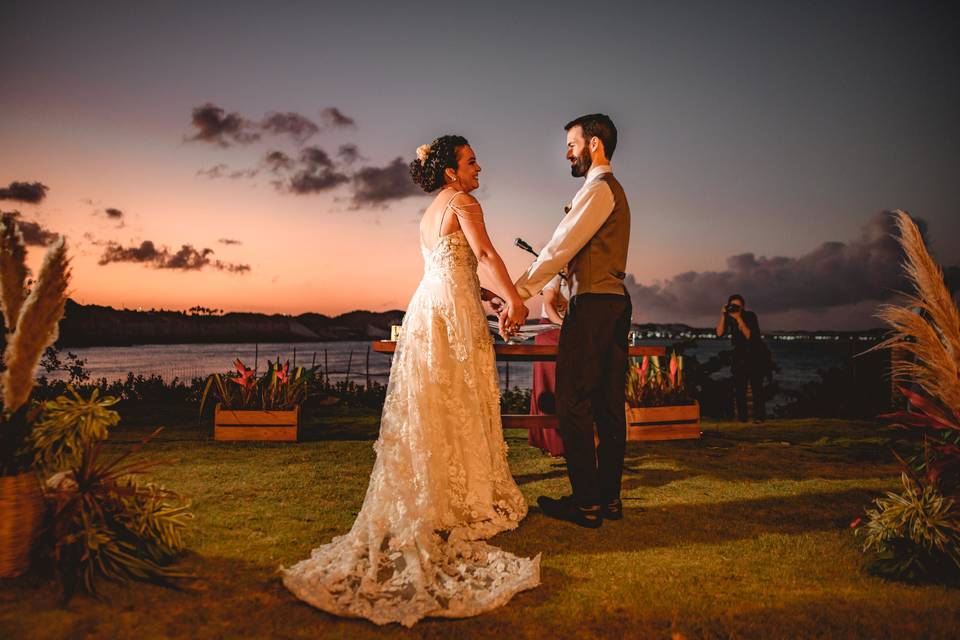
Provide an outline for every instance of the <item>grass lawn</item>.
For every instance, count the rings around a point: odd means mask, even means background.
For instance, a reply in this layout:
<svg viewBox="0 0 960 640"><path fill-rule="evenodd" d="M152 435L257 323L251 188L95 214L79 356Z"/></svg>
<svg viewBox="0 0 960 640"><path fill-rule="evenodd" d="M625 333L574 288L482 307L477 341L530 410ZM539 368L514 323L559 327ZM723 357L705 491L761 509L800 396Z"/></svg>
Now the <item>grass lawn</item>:
<svg viewBox="0 0 960 640"><path fill-rule="evenodd" d="M611 637L769 637L960 638L960 590L889 582L868 575L849 523L875 495L897 486L898 469L888 445L893 434L866 423L834 420L774 421L761 426L707 423L702 441L629 444L624 481L625 519L592 531L548 520L534 507L518 530L498 536L493 543L522 555L542 554L542 585L489 614L465 620L425 620L411 630L330 616L296 600L282 585L275 569L306 557L312 548L347 530L361 504L372 460L377 416L339 416L319 419L305 429L310 441L293 444L227 444L208 441L189 428L173 428L149 446L147 455L161 455L176 462L152 473L157 480L192 497L196 516L183 565L197 575L182 592L136 583L128 587L106 586L106 602L80 595L62 609L54 586L34 576L0 583L0 638L269 638L313 638L432 637L436 638ZM539 494L558 495L568 491L563 461L544 456L526 444L526 432L508 431L511 468L531 505ZM111 448L119 451L135 434L120 428L113 433Z"/></svg>

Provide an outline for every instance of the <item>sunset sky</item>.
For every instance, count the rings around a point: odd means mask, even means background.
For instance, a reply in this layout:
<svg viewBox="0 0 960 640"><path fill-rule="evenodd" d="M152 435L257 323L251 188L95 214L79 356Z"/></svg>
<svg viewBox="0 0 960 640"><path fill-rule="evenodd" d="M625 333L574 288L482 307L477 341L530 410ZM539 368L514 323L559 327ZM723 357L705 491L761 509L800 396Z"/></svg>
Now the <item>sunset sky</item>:
<svg viewBox="0 0 960 640"><path fill-rule="evenodd" d="M399 3L237 2L6 2L0 6L0 211L16 211L33 236L30 264L38 269L47 232L66 234L74 257L73 296L79 303L182 310L196 305L233 310L292 313L404 308L421 275L416 223L429 198L416 192L405 171L416 147L446 132L468 137L483 168L479 192L491 236L515 279L530 261L512 242L519 235L538 248L548 239L578 185L564 158L564 123L586 112L608 112L621 132L613 166L628 195L633 215L628 275L637 320L710 324L729 293L742 292L765 328L859 328L878 325L870 313L898 285L897 256L883 211L900 208L925 221L931 250L952 275L960 264L960 24L946 2Z"/></svg>

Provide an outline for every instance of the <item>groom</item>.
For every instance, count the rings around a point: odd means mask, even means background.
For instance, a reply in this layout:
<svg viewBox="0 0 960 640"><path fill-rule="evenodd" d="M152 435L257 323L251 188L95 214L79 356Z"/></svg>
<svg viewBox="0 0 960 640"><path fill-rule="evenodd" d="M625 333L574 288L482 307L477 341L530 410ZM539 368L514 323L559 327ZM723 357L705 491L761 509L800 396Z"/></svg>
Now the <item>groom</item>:
<svg viewBox="0 0 960 640"><path fill-rule="evenodd" d="M556 274L566 267L571 296L561 332L558 346L556 396L560 431L573 495L557 499L541 496L537 501L545 515L591 528L601 527L604 519L617 520L623 518L620 494L626 432L625 409L625 381L628 362L628 338L633 308L624 284L630 229L630 209L622 187L611 171L610 161L617 146L617 128L606 114L588 114L566 124L567 154L573 176L587 178L574 197L568 212L533 264L515 284L524 301L537 294ZM595 447L593 423L598 429L599 447Z"/></svg>

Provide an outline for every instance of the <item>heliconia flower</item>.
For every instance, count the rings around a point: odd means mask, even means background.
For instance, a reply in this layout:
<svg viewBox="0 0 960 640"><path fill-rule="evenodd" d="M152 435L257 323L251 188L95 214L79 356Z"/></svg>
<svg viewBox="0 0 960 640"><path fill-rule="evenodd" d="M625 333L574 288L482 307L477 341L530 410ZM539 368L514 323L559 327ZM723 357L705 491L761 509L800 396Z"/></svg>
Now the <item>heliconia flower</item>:
<svg viewBox="0 0 960 640"><path fill-rule="evenodd" d="M645 384L647 381L648 374L650 362L649 360L649 356L644 356L642 362L640 369L639 369L641 384Z"/></svg>
<svg viewBox="0 0 960 640"><path fill-rule="evenodd" d="M677 380L677 374L679 366L676 354L672 352L669 364L669 377L671 386L676 386Z"/></svg>
<svg viewBox="0 0 960 640"><path fill-rule="evenodd" d="M277 379L282 383L286 383L288 380L289 368L290 364L288 360L281 369L278 361L278 366L276 372Z"/></svg>
<svg viewBox="0 0 960 640"><path fill-rule="evenodd" d="M242 387L248 389L256 385L256 380L254 377L254 371L245 366L239 358L237 358L234 363L236 369L240 377L228 377L229 380Z"/></svg>
<svg viewBox="0 0 960 640"><path fill-rule="evenodd" d="M850 528L853 529L857 528L862 522L862 518L859 517L850 523Z"/></svg>

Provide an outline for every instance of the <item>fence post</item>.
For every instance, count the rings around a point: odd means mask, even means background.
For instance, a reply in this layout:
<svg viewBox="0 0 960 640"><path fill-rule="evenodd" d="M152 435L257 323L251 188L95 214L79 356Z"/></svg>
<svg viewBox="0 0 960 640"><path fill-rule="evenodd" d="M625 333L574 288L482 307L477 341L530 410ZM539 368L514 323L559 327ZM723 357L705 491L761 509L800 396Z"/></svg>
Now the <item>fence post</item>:
<svg viewBox="0 0 960 640"><path fill-rule="evenodd" d="M349 378L351 370L352 360L352 355L354 351L350 350L348 358L348 362L345 379L345 384L349 385Z"/></svg>
<svg viewBox="0 0 960 640"><path fill-rule="evenodd" d="M370 389L370 371L369 367L370 353L371 349L368 344L366 354L366 361L365 365L366 369L365 371L366 389Z"/></svg>

